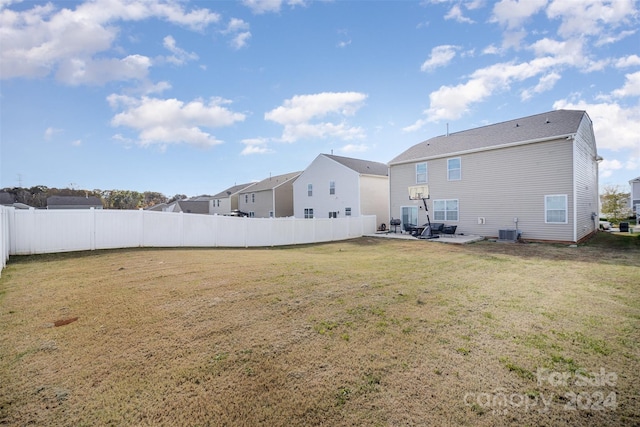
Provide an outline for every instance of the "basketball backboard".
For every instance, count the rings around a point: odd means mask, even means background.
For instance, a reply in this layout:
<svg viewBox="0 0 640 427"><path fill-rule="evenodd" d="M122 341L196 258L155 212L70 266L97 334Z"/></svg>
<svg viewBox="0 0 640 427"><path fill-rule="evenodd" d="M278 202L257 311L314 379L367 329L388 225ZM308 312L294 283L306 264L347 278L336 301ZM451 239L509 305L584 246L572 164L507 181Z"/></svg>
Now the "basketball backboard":
<svg viewBox="0 0 640 427"><path fill-rule="evenodd" d="M428 185L424 184L422 185L408 186L409 198L411 200L416 200L429 199L429 189Z"/></svg>

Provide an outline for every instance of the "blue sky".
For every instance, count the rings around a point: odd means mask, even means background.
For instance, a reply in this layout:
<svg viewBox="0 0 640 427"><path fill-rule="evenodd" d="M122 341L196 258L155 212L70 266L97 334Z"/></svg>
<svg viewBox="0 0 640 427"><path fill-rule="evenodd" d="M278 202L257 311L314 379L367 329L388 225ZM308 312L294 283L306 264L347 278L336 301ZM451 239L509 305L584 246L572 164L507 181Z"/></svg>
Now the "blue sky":
<svg viewBox="0 0 640 427"><path fill-rule="evenodd" d="M627 192L629 180L640 175L640 5L634 0L501 0L345 1L267 0L223 1L110 0L49 2L0 0L0 187L44 185L57 188L118 189L161 192L167 196L213 194L233 185L303 169L320 153L331 153L386 163L410 146L432 137L453 132L561 108L586 110L593 121L600 156L600 185L619 185Z"/></svg>

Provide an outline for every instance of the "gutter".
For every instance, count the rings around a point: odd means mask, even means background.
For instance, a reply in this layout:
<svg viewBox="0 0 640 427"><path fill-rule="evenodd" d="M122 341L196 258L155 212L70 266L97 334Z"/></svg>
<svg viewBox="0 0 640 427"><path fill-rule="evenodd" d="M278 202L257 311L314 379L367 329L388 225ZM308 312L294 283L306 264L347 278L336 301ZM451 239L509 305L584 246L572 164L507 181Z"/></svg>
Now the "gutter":
<svg viewBox="0 0 640 427"><path fill-rule="evenodd" d="M504 144L459 151L445 153L433 156L429 156L425 157L389 163L389 166L393 166L418 162L461 155L494 150L519 146L542 142L564 139L573 139L576 134L571 132L570 134L558 135L550 137L539 138L535 139L515 142Z"/></svg>

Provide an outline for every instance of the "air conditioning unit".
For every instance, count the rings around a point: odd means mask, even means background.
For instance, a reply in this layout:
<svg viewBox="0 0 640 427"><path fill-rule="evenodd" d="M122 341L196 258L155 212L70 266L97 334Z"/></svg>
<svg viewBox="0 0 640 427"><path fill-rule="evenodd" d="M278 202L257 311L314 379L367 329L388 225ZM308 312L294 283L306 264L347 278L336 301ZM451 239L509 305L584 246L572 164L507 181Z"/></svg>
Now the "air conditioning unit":
<svg viewBox="0 0 640 427"><path fill-rule="evenodd" d="M519 237L520 234L518 230L512 229L502 229L504 230L499 230L499 240L512 241L516 241Z"/></svg>

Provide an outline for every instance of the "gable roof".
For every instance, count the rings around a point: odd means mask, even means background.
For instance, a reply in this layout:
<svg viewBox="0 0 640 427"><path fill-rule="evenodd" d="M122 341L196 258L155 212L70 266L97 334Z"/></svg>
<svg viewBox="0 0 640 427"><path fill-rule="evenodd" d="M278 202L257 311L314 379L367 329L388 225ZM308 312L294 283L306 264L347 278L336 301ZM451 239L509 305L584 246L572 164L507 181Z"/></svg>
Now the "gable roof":
<svg viewBox="0 0 640 427"><path fill-rule="evenodd" d="M388 176L388 166L383 163L358 159L326 154L322 155L335 161L360 174L386 176Z"/></svg>
<svg viewBox="0 0 640 427"><path fill-rule="evenodd" d="M237 185L235 185L226 189L219 193L218 193L211 197L215 199L220 199L227 198L234 194L238 193L244 189L255 184L254 182L250 182L252 183L248 183Z"/></svg>
<svg viewBox="0 0 640 427"><path fill-rule="evenodd" d="M505 145L566 137L575 134L586 112L579 110L556 110L548 112L472 129L435 137L415 145L411 147L393 159L389 164L399 164L424 159L444 156L471 151L479 151Z"/></svg>
<svg viewBox="0 0 640 427"><path fill-rule="evenodd" d="M209 214L209 201L181 200L176 202L180 208L181 211L185 213L204 214Z"/></svg>
<svg viewBox="0 0 640 427"><path fill-rule="evenodd" d="M102 206L102 201L98 197L92 196L85 197L79 196L51 196L47 198L47 206Z"/></svg>
<svg viewBox="0 0 640 427"><path fill-rule="evenodd" d="M286 182L296 178L302 172L298 171L299 172L295 172L274 176L270 177L259 182L239 192L240 193L251 192L255 192L268 190L272 190Z"/></svg>

